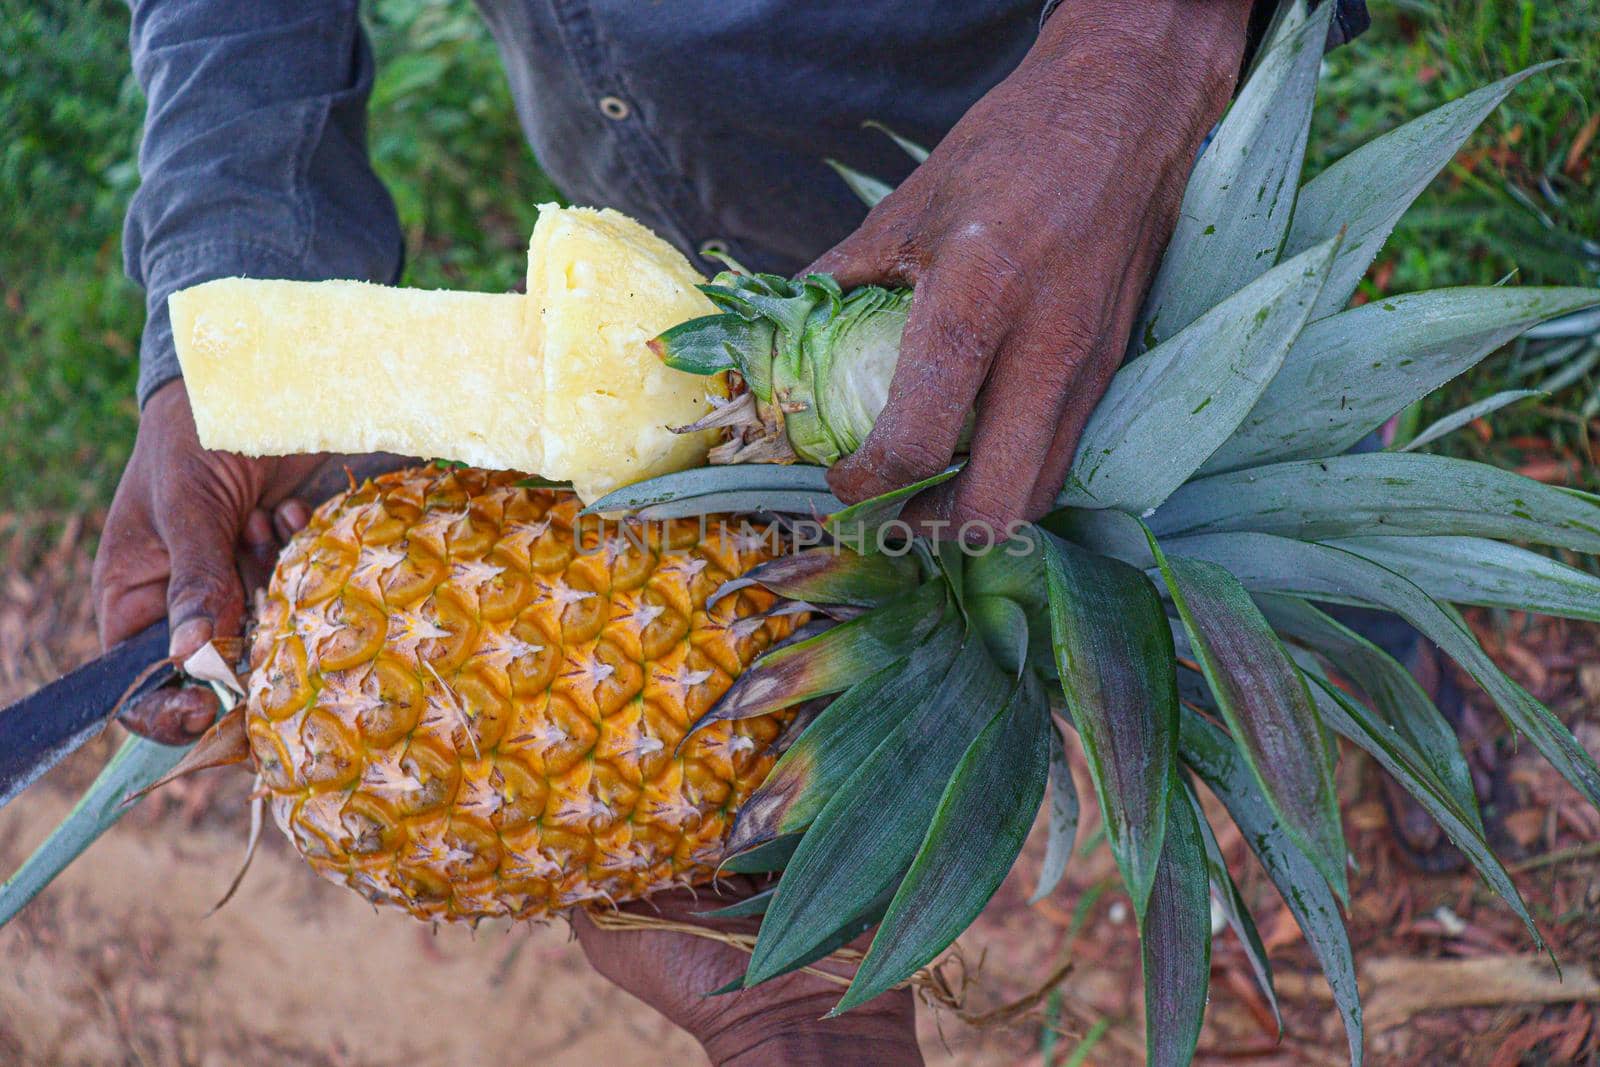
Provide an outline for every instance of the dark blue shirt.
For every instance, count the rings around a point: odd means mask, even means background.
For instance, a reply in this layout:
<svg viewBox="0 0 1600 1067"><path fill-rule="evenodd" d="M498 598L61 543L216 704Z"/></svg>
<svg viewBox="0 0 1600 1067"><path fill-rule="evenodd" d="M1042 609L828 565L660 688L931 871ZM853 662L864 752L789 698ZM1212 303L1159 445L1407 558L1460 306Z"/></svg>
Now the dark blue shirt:
<svg viewBox="0 0 1600 1067"><path fill-rule="evenodd" d="M892 181L904 176L910 162L881 135L861 129L872 118L923 143L934 144L977 99L1014 68L1038 32L1041 0L586 0L476 0L502 55L521 122L540 163L573 202L613 206L639 219L689 253L717 246L755 268L792 273L853 230L865 211L822 161L831 156ZM220 276L397 281L404 249L394 206L366 158L365 108L374 75L372 52L359 24L357 0L132 0L132 62L149 104L140 160L142 182L126 217L125 252L128 274L146 289L149 314L141 349L140 400L179 374L165 303L170 292ZM1339 25L1348 31L1361 3L1342 0Z"/></svg>

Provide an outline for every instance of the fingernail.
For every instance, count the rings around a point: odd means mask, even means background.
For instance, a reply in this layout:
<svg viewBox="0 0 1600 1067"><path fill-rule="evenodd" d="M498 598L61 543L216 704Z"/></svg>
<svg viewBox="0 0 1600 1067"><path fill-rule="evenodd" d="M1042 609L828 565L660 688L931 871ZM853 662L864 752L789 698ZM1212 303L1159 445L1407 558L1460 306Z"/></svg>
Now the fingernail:
<svg viewBox="0 0 1600 1067"><path fill-rule="evenodd" d="M181 661L185 660L212 638L213 624L209 618L191 618L180 624L171 634L169 644L169 655Z"/></svg>
<svg viewBox="0 0 1600 1067"><path fill-rule="evenodd" d="M299 532L310 520L310 510L305 504L297 499L292 499L281 504L279 510L280 517L291 533Z"/></svg>
<svg viewBox="0 0 1600 1067"><path fill-rule="evenodd" d="M271 520L267 513L260 509L255 509L249 514L242 533L242 541L253 548L271 544L274 537Z"/></svg>
<svg viewBox="0 0 1600 1067"><path fill-rule="evenodd" d="M196 709L188 712L183 719L183 726L186 732L192 735L202 734L211 726L214 720L214 711L207 709Z"/></svg>

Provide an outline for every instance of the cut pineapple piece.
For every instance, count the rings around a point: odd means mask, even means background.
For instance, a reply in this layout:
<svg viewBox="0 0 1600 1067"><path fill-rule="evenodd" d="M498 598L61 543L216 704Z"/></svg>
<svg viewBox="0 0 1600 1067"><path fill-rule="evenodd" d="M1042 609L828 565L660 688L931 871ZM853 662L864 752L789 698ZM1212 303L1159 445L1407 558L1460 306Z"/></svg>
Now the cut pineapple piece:
<svg viewBox="0 0 1600 1067"><path fill-rule="evenodd" d="M639 223L613 210L569 209L544 204L530 244L528 283L530 344L544 356L543 475L570 483L586 502L631 482L701 464L714 440L713 434L676 435L669 427L695 422L709 410L706 379L668 368L646 348L648 340L682 321L717 312L715 306L694 287L705 281L679 252Z"/></svg>
<svg viewBox="0 0 1600 1067"><path fill-rule="evenodd" d="M683 256L640 224L614 211L542 205L530 247L529 296L410 290L346 281L306 282L221 279L178 292L169 299L175 343L203 445L250 455L380 451L458 460L480 467L523 471L570 482L587 503L624 484L700 464L713 441L710 433L676 436L668 427L695 422L710 409L706 391L720 383L665 367L648 349L645 342L675 324L716 311L694 287L703 281Z"/></svg>
<svg viewBox="0 0 1600 1067"><path fill-rule="evenodd" d="M542 465L540 425L543 391L537 356L525 344L525 301L520 295L411 290L350 281L315 283L232 278L216 280L173 294L169 300L174 336L201 442L209 447L260 456L321 451L348 452L386 451L425 457L445 457L491 468L538 472Z"/></svg>

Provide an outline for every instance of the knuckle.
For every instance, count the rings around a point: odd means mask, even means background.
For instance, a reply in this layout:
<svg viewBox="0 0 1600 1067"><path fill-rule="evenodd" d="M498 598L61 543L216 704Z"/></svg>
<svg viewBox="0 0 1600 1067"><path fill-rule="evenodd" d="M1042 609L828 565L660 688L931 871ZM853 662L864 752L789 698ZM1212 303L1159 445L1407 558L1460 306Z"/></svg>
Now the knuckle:
<svg viewBox="0 0 1600 1067"><path fill-rule="evenodd" d="M188 560L181 568L175 568L169 585L168 598L175 615L198 610L216 609L231 598L238 579L230 566L209 558Z"/></svg>
<svg viewBox="0 0 1600 1067"><path fill-rule="evenodd" d="M886 443L876 466L878 472L894 489L932 476L943 470L949 461L950 455L939 450L926 440L915 438Z"/></svg>
<svg viewBox="0 0 1600 1067"><path fill-rule="evenodd" d="M957 487L949 514L950 520L957 531L967 528L974 533L985 533L995 540L1003 540L1008 525L1026 517L1026 495L1032 487L1031 479L997 481L993 478L969 479Z"/></svg>

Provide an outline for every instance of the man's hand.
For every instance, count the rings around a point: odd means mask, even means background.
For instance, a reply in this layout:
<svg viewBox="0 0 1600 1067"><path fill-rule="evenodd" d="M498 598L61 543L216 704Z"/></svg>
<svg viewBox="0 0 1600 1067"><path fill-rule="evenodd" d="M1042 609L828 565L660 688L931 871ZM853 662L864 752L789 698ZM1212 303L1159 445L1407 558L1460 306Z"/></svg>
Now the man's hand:
<svg viewBox="0 0 1600 1067"><path fill-rule="evenodd" d="M102 645L118 643L166 614L171 626L170 655L185 658L213 638L240 634L245 610L246 580L253 587L264 583L274 564L280 544L305 524L310 512L303 494L327 495L325 456L251 459L230 453L208 451L200 445L183 382L174 380L149 397L142 415L134 450L115 494L94 566L93 588ZM172 689L137 704L125 720L138 733L169 743L188 741L208 727L216 711L215 698L203 689Z"/></svg>
<svg viewBox="0 0 1600 1067"><path fill-rule="evenodd" d="M888 993L834 1020L822 1019L843 994L845 986L800 971L747 990L715 997L703 995L741 976L750 956L733 946L692 935L655 931L606 931L579 910L572 919L577 938L591 964L603 976L653 1008L699 1041L713 1064L758 1067L779 1064L869 1063L886 1067L911 1067L923 1063L916 1041L913 996L908 988ZM754 919L709 921L697 916L729 901L712 894L680 891L653 896L648 904L627 906L625 910L751 934L758 925ZM737 896L752 889L748 879L734 879Z"/></svg>
<svg viewBox="0 0 1600 1067"><path fill-rule="evenodd" d="M847 287L871 283L915 285L915 295L887 405L860 450L834 467L828 479L836 494L850 503L932 475L951 462L967 413L977 411L969 461L961 474L913 502L908 519L985 523L996 531L1049 510L1069 470L1081 431L1117 368L1143 294L1176 220L1186 178L1203 139L1228 102L1243 55L1249 0L1063 0L1018 68L969 110L923 165L870 213L859 230L812 265Z"/></svg>

